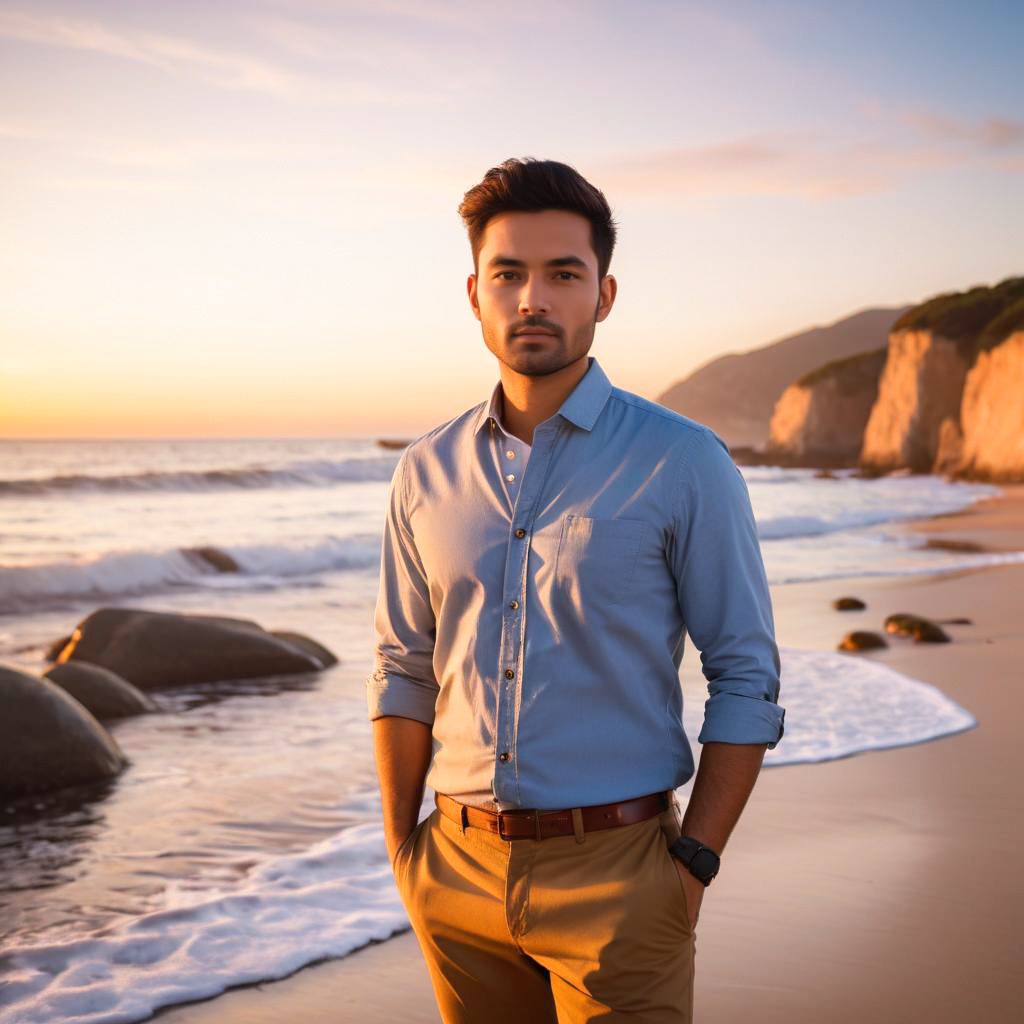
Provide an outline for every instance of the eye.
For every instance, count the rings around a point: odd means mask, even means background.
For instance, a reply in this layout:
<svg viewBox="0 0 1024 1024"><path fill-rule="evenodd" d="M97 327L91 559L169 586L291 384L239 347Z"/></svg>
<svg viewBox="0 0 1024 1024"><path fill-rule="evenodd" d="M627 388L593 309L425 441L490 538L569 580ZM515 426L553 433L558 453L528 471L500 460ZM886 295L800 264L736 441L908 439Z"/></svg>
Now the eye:
<svg viewBox="0 0 1024 1024"><path fill-rule="evenodd" d="M510 280L516 275L515 271L508 270L506 271L501 271L496 274L494 278L501 280Z"/></svg>
<svg viewBox="0 0 1024 1024"><path fill-rule="evenodd" d="M563 280L567 280L576 279L578 275L572 272L568 271L560 271L557 275L559 279Z"/></svg>

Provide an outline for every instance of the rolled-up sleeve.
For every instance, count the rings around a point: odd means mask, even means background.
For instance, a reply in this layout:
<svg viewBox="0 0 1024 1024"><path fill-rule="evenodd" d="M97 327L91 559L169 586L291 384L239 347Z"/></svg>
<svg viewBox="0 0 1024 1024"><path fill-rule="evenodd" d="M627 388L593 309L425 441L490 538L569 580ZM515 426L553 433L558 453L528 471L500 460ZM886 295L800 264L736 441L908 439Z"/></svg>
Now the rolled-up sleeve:
<svg viewBox="0 0 1024 1024"><path fill-rule="evenodd" d="M375 666L367 681L368 712L371 720L387 716L409 718L428 724L433 724L438 687L433 667L433 658L436 627L426 575L416 548L408 517L407 472L408 448L396 466L389 488L381 553L380 580L374 620L376 639Z"/></svg>
<svg viewBox="0 0 1024 1024"><path fill-rule="evenodd" d="M705 427L689 443L679 465L674 544L672 559L679 601L687 631L699 652L709 694L698 742L765 743L772 749L783 736L785 710L778 705L780 685L780 659L775 639L771 600L746 483L719 436Z"/></svg>

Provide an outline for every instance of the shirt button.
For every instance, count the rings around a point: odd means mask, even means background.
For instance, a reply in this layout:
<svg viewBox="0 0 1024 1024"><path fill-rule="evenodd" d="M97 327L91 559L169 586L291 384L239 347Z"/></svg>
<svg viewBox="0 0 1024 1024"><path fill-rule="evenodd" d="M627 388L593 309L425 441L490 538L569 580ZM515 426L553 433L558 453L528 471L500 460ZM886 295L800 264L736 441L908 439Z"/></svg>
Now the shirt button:
<svg viewBox="0 0 1024 1024"><path fill-rule="evenodd" d="M518 608L518 602L517 600L513 600L509 602L509 607L514 610Z"/></svg>
<svg viewBox="0 0 1024 1024"><path fill-rule="evenodd" d="M515 474L510 473L506 475L506 480L507 480L511 482L515 480L516 479Z"/></svg>
<svg viewBox="0 0 1024 1024"><path fill-rule="evenodd" d="M518 538L522 538L525 534L525 529L521 528L517 528L514 535Z"/></svg>
<svg viewBox="0 0 1024 1024"><path fill-rule="evenodd" d="M511 669L506 669L505 676L508 680L514 678L514 671Z"/></svg>
<svg viewBox="0 0 1024 1024"><path fill-rule="evenodd" d="M499 756L499 760L503 762L508 762L510 759L510 752L502 752Z"/></svg>
<svg viewBox="0 0 1024 1024"><path fill-rule="evenodd" d="M514 450L508 449L510 450L506 450L505 454L507 458L512 459L516 456Z"/></svg>

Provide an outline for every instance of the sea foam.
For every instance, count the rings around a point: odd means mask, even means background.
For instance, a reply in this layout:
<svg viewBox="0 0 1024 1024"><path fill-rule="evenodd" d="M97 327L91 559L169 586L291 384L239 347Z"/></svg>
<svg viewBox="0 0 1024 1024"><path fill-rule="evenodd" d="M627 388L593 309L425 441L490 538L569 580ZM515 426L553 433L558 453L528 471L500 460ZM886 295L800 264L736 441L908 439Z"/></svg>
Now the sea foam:
<svg viewBox="0 0 1024 1024"><path fill-rule="evenodd" d="M41 496L61 494L134 493L150 491L175 492L195 492L240 489L245 490L281 487L333 487L343 483L372 481L388 482L398 461L395 455L366 456L352 458L295 460L276 465L253 464L202 469L185 469L115 473L60 473L49 476L0 479L0 499L17 496Z"/></svg>
<svg viewBox="0 0 1024 1024"><path fill-rule="evenodd" d="M194 550L112 551L97 557L27 566L0 566L0 615L27 611L61 602L89 600L98 602L135 595L149 594L185 586L197 589L256 589L277 586L280 582L341 569L370 569L379 565L380 539L378 535L354 535L324 538L305 544L224 544L215 549L237 564L237 571L220 571Z"/></svg>
<svg viewBox="0 0 1024 1024"><path fill-rule="evenodd" d="M21 947L0 955L0 1023L5 1024L128 1024L145 1019L161 1006L207 998L233 986L281 978L316 960L344 955L372 941L385 939L409 926L387 860L376 791L359 793L346 808L357 823L299 853L269 858L255 865L243 880L222 891L206 889L201 894L180 885L167 889L164 908L117 924L91 936L65 943ZM787 709L783 741L765 755L765 765L773 766L829 760L861 752L916 743L968 729L977 724L972 715L932 686L899 673L880 662L859 656L783 648L781 704ZM687 699L683 717L689 737L697 736L704 713L700 700ZM420 814L431 809L431 793Z"/></svg>

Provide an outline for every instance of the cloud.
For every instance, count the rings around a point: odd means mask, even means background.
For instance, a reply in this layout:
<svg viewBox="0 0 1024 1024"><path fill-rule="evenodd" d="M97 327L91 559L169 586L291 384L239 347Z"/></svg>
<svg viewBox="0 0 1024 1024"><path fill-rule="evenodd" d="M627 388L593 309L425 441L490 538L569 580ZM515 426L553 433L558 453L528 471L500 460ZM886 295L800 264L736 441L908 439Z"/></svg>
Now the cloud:
<svg viewBox="0 0 1024 1024"><path fill-rule="evenodd" d="M0 122L0 139L36 139L40 137L40 133L37 131L18 124Z"/></svg>
<svg viewBox="0 0 1024 1024"><path fill-rule="evenodd" d="M0 36L39 44L98 53L155 67L172 74L180 74L227 89L249 91L283 97L297 96L307 90L306 84L302 79L267 62L244 54L210 48L180 37L126 28L111 28L98 22L19 11L0 11Z"/></svg>
<svg viewBox="0 0 1024 1024"><path fill-rule="evenodd" d="M343 17L352 20L371 19L376 20L391 19L395 23L412 23L439 27L453 32L474 33L489 31L495 25L508 26L509 9L499 6L492 9L471 0L432 0L428 3L418 0L275 0L266 0L266 7L284 9L290 15L325 17L333 21ZM515 25L543 26L550 25L553 16L563 15L577 17L588 12L590 0L549 0L543 5L520 4L515 10Z"/></svg>
<svg viewBox="0 0 1024 1024"><path fill-rule="evenodd" d="M0 9L0 38L96 53L141 64L228 90L249 92L274 97L330 104L421 107L450 102L459 95L464 84L454 70L436 69L434 59L413 44L381 33L338 32L272 15L253 15L244 19L245 26L274 44L286 58L297 59L305 69L302 75L268 60L240 52L219 49L177 36L77 19ZM324 73L319 79L307 70L311 59L322 59ZM391 71L408 72L409 82L400 83Z"/></svg>
<svg viewBox="0 0 1024 1024"><path fill-rule="evenodd" d="M463 70L438 61L436 51L407 32L404 37L378 21L339 25L297 20L290 16L264 12L255 12L245 16L244 23L266 44L287 55L305 62L320 62L331 76L336 76L340 67L350 76L358 69L372 74L373 92L384 92L404 103L423 103L425 92L431 101L439 100L441 91L453 95L466 88ZM394 80L399 76L411 83L402 90Z"/></svg>
<svg viewBox="0 0 1024 1024"><path fill-rule="evenodd" d="M927 136L947 141L959 142L987 149L1003 149L1021 144L1024 140L1024 121L995 116L973 121L932 112L918 110L905 113L899 116L905 124Z"/></svg>
<svg viewBox="0 0 1024 1024"><path fill-rule="evenodd" d="M1024 141L1024 123L995 116L972 123L919 112L901 118L911 131L903 138L856 142L833 140L805 132L752 135L717 143L660 150L636 157L607 160L600 169L602 183L625 193L674 195L686 198L769 195L824 199L869 194L897 187L908 178L926 171L965 165L979 166L998 171L1011 171L1021 163L1015 151Z"/></svg>

